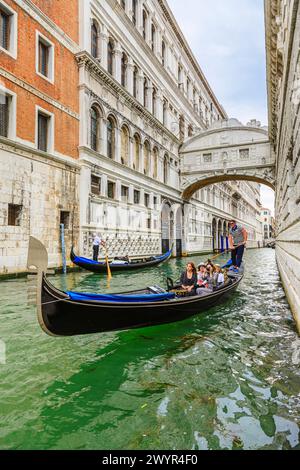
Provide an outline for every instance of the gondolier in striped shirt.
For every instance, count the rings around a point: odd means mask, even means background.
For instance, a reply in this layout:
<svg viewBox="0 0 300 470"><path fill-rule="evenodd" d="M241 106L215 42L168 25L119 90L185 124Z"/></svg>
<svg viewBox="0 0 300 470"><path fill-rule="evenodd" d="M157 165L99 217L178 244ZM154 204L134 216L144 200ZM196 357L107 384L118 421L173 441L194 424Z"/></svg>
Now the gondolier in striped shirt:
<svg viewBox="0 0 300 470"><path fill-rule="evenodd" d="M240 225L237 224L235 220L231 220L229 224L230 225L229 234L229 245L231 250L231 254L233 269L234 272L238 272L242 262L244 251L246 244L248 236L246 229Z"/></svg>
<svg viewBox="0 0 300 470"><path fill-rule="evenodd" d="M101 236L95 233L94 235L93 244L93 259L94 261L98 261L99 251L100 245L103 246L105 246L105 244L104 240L102 240Z"/></svg>

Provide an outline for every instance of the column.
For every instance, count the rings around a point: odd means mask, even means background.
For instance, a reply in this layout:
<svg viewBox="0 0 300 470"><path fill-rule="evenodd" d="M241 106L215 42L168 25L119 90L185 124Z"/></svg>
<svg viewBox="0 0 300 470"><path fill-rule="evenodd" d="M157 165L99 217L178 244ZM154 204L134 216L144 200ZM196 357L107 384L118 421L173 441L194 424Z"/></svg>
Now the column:
<svg viewBox="0 0 300 470"><path fill-rule="evenodd" d="M144 147L142 143L140 145L140 164L139 169L140 173L144 174Z"/></svg>
<svg viewBox="0 0 300 470"><path fill-rule="evenodd" d="M133 61L131 57L128 57L127 72L127 89L130 94L133 95L133 79L134 65Z"/></svg>
<svg viewBox="0 0 300 470"><path fill-rule="evenodd" d="M153 113L153 92L154 90L152 82L149 80L148 79L147 96L146 107L149 112L152 113Z"/></svg>
<svg viewBox="0 0 300 470"><path fill-rule="evenodd" d="M116 127L115 130L115 161L121 163L121 131L119 127Z"/></svg>
<svg viewBox="0 0 300 470"><path fill-rule="evenodd" d="M144 101L144 73L141 71L139 71L138 76L138 84L137 97L139 102L143 105Z"/></svg>
<svg viewBox="0 0 300 470"><path fill-rule="evenodd" d="M101 179L101 196L103 197L107 197L107 181L108 179L106 174L102 174Z"/></svg>
<svg viewBox="0 0 300 470"><path fill-rule="evenodd" d="M101 123L100 136L101 134L100 141L100 152L103 156L107 156L107 120L103 118L102 120L101 118Z"/></svg>
<svg viewBox="0 0 300 470"><path fill-rule="evenodd" d="M133 163L134 159L133 152L133 138L131 137L129 137L129 149L128 162L128 166L131 168L133 168Z"/></svg>
<svg viewBox="0 0 300 470"><path fill-rule="evenodd" d="M119 43L117 41L115 45L114 56L114 77L120 84L121 82L121 69L122 53L122 49Z"/></svg>
<svg viewBox="0 0 300 470"><path fill-rule="evenodd" d="M104 25L100 34L100 42L101 60L101 64L104 69L107 70L107 63L108 45L108 41L109 37L108 34L107 29Z"/></svg>
<svg viewBox="0 0 300 470"><path fill-rule="evenodd" d="M163 101L162 90L160 89L157 90L156 108L156 115L157 119L161 122L163 122Z"/></svg>
<svg viewBox="0 0 300 470"><path fill-rule="evenodd" d="M79 9L80 18L79 25L79 44L81 50L91 51L91 32L90 28L91 14L90 0L80 0Z"/></svg>

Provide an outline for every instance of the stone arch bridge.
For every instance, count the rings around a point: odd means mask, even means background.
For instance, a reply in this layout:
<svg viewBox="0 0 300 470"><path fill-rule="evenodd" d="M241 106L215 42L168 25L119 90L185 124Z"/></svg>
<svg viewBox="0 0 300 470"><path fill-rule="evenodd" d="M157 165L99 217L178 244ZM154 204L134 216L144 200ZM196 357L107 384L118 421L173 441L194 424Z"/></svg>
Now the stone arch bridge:
<svg viewBox="0 0 300 470"><path fill-rule="evenodd" d="M191 138L181 148L181 181L182 197L185 201L189 201L195 192L208 185L226 181L239 180L246 180L264 184L275 190L275 155L268 138L268 132L266 128L261 128L259 123L254 120L245 127L237 119L230 119L226 121L219 121L210 128Z"/></svg>

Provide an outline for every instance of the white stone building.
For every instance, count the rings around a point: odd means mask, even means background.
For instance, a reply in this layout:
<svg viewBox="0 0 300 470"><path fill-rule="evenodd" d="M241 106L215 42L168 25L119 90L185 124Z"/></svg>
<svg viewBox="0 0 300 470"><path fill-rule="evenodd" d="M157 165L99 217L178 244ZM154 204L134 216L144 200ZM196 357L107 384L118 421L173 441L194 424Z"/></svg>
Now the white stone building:
<svg viewBox="0 0 300 470"><path fill-rule="evenodd" d="M81 252L90 256L92 235L96 230L108 239L109 254L124 254L137 255L164 251L173 243L175 256L185 252L209 251L213 248L226 248L226 237L229 219L233 216L248 225L250 245L257 246L257 218L260 196L258 186L248 182L224 183L208 187L197 194L187 203L182 200L179 150L182 143L194 135L210 127L214 123L228 118L212 91L175 20L165 0L103 0L80 0L80 51L77 55L80 77L79 82L81 124L79 153L81 166L80 199Z"/></svg>
<svg viewBox="0 0 300 470"><path fill-rule="evenodd" d="M266 32L267 67L269 121L270 137L277 161L276 170L276 193L275 206L276 228L276 248L277 262L286 293L297 323L298 330L300 331L300 193L300 56L300 0L265 0Z"/></svg>
<svg viewBox="0 0 300 470"><path fill-rule="evenodd" d="M270 210L271 209L266 208L262 208L261 211L261 220L263 232L263 238L265 242L274 238L274 219Z"/></svg>

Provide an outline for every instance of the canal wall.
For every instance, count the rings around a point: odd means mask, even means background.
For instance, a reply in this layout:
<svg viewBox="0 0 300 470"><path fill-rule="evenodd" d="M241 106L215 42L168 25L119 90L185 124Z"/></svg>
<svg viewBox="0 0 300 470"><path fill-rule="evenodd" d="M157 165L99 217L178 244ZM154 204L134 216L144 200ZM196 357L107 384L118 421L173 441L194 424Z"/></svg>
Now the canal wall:
<svg viewBox="0 0 300 470"><path fill-rule="evenodd" d="M284 0L266 0L265 5L268 91L269 117L269 128L270 136L276 156L276 195L275 204L277 227L276 253L278 266L285 291L295 318L298 330L300 332L300 177L300 34L300 0L292 0L288 2Z"/></svg>

